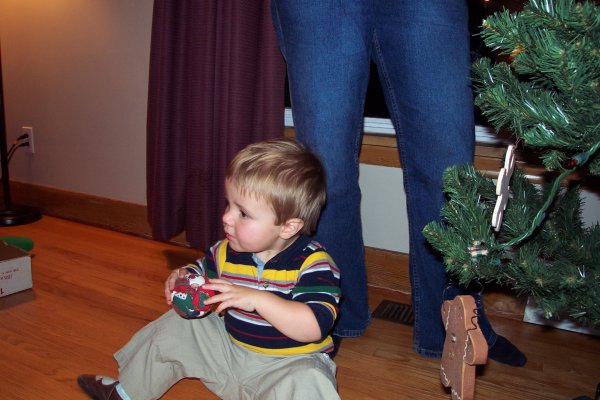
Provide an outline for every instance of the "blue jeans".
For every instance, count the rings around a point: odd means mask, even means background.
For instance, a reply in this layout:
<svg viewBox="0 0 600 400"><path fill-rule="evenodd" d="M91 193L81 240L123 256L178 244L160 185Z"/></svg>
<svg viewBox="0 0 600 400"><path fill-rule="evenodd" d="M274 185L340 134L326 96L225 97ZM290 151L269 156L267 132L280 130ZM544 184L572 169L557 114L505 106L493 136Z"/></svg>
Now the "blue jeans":
<svg viewBox="0 0 600 400"><path fill-rule="evenodd" d="M360 214L361 193L358 184L358 158L361 141L364 101L369 78L370 60L376 63L396 135L403 171L409 223L412 300L415 317L414 348L417 353L431 357L441 357L445 335L441 319L441 310L447 279L444 265L427 243L421 231L427 223L438 220L443 202L442 173L448 166L472 162L474 146L473 100L470 79L468 13L466 0L273 0L272 12L281 50L286 60L296 135L320 156L327 172L328 200L322 215L316 236L325 246L341 269L342 302L340 316L333 333L340 336L357 336L362 334L370 322ZM495 335L488 323L488 343L495 343Z"/></svg>

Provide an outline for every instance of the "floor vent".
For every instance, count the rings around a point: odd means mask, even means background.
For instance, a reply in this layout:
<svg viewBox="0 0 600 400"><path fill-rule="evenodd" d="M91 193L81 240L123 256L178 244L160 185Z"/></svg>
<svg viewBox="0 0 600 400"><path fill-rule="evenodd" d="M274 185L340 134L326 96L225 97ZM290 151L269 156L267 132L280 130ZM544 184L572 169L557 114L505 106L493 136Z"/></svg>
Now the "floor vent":
<svg viewBox="0 0 600 400"><path fill-rule="evenodd" d="M393 322L400 323L408 325L414 325L414 317L413 310L411 305L404 304L388 300L383 300L376 308L372 315L375 318L386 320Z"/></svg>

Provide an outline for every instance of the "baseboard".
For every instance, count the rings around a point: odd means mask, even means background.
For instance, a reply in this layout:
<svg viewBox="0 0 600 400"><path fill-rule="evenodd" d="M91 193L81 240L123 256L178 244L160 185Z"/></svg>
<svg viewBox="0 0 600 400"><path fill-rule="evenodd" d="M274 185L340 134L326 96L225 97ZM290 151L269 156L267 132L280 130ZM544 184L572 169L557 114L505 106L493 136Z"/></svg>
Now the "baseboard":
<svg viewBox="0 0 600 400"><path fill-rule="evenodd" d="M43 214L74 221L147 238L152 238L150 225L147 220L147 206L120 201L86 194L57 189L16 181L11 181L11 198L14 203L38 207ZM368 283L371 286L399 292L410 295L411 289L409 271L409 258L407 254L381 249L366 247L365 254ZM499 288L486 288L485 304L487 312L492 315L499 315L510 318L522 320L524 314L526 299L520 299L513 294ZM188 247L185 236L182 234L168 242Z"/></svg>
<svg viewBox="0 0 600 400"><path fill-rule="evenodd" d="M39 208L42 214L61 218L147 238L152 238L151 228L147 220L147 206L86 194L15 181L11 181L11 198L14 203L32 206ZM174 238L169 242L186 246L185 236L181 235Z"/></svg>

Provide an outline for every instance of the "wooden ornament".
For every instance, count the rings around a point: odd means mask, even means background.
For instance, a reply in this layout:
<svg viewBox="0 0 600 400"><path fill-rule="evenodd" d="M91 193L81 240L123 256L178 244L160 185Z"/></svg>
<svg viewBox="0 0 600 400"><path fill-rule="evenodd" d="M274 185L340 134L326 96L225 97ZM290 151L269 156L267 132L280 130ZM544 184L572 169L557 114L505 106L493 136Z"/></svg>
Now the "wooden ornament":
<svg viewBox="0 0 600 400"><path fill-rule="evenodd" d="M504 167L500 170L496 186L496 191L497 199L492 217L492 225L495 229L495 231L499 231L502 223L503 215L507 205L510 187L509 185L515 166L515 157L514 152L515 148L513 145L509 145L505 156Z"/></svg>
<svg viewBox="0 0 600 400"><path fill-rule="evenodd" d="M442 385L451 388L451 395L453 400L472 400L474 397L476 365L485 364L487 360L488 346L479 326L477 320L475 300L471 295L461 295L452 300L444 301L442 308L442 313L446 334L440 372Z"/></svg>

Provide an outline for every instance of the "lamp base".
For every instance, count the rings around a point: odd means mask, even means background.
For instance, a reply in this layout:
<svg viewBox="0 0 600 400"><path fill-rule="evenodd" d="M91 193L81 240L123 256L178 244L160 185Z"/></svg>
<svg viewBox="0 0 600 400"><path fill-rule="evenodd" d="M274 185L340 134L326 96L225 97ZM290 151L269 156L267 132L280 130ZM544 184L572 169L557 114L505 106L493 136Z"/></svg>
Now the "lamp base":
<svg viewBox="0 0 600 400"><path fill-rule="evenodd" d="M12 204L9 209L4 206L0 206L0 227L22 225L34 222L42 218L41 212L37 208L28 206L20 205L16 205Z"/></svg>

